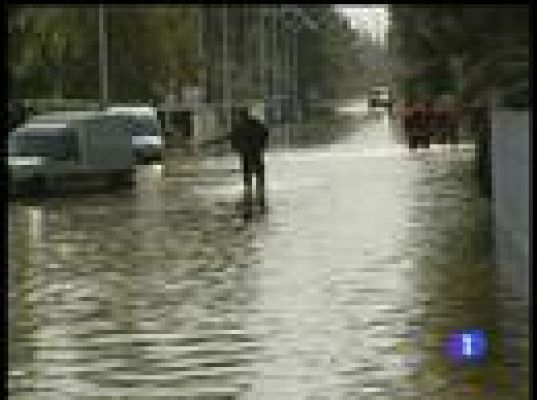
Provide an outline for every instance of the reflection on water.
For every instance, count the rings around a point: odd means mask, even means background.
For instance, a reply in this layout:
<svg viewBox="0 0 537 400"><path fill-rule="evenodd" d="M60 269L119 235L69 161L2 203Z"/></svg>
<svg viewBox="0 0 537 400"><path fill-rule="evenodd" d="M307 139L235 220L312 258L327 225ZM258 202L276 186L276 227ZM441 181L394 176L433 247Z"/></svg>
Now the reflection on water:
<svg viewBox="0 0 537 400"><path fill-rule="evenodd" d="M11 203L9 207L9 277L10 281L9 362L9 391L13 398L180 398L301 399L528 398L521 389L527 385L527 364L515 365L522 358L515 352L506 360L506 341L523 354L527 336L516 316L517 303L495 289L495 272L486 262L486 211L475 193L472 172L472 146L441 146L412 153L395 143L393 122L386 116L378 115L368 119L336 121L347 130L327 133L315 148L297 145L293 152L274 150L267 154L267 213L256 211L250 221L243 218L242 190L237 158L228 154L197 158L179 153L169 155L162 166L143 166L137 171L136 188L129 193ZM485 363L474 366L454 366L442 353L442 340L451 330L477 326L488 333L490 353Z"/></svg>
<svg viewBox="0 0 537 400"><path fill-rule="evenodd" d="M116 199L103 197L73 202L59 201L34 207L14 206L11 217L15 232L9 237L20 242L12 244L16 255L30 254L28 262L12 263L13 271L26 274L21 283L32 287L25 296L23 286L13 285L17 303L25 306L13 314L11 337L14 350L28 353L27 362L15 353L12 357L13 393L51 390L59 395L81 395L90 389L121 393L142 393L146 390L165 389L168 384L175 390L202 390L208 378L217 387L229 387L230 392L237 391L255 344L241 326L243 304L248 304L248 279L245 267L255 263L255 251L250 248L251 234L240 222L231 220L230 204L221 205L220 210L201 206L194 193L185 194L179 204L175 198L166 199L162 196L160 176L149 170L141 170L137 182L139 191L131 198ZM31 321L35 325L31 330L25 329ZM25 231L29 238L22 241Z"/></svg>
<svg viewBox="0 0 537 400"><path fill-rule="evenodd" d="M423 363L423 373L414 377L424 382L423 386L429 392L441 393L447 398L459 396L469 392L476 398L524 398L518 384L509 379L510 372L506 365L505 352L501 337L509 333L501 330L501 321L507 318L498 311L508 300L504 293L498 292L495 269L488 262L490 249L487 207L478 196L473 170L473 164L469 162L473 153L469 152L454 163L447 163L430 152L424 154L418 174L415 194L417 200L413 208L413 219L417 225L428 226L428 230L417 230L413 238L415 245L410 247L420 251L416 256L419 268L414 278L415 292L420 294L424 312L416 322L420 325L419 346L430 348ZM488 359L479 365L461 365L453 363L446 355L444 345L448 335L458 329L484 329L488 340Z"/></svg>
<svg viewBox="0 0 537 400"><path fill-rule="evenodd" d="M276 126L271 129L270 144L271 149L276 149L280 151L324 147L329 144L343 139L349 136L354 132L361 119L366 119L369 117L361 111L356 115L341 112L337 110L323 106L315 109L311 111L311 115L301 123L291 124Z"/></svg>

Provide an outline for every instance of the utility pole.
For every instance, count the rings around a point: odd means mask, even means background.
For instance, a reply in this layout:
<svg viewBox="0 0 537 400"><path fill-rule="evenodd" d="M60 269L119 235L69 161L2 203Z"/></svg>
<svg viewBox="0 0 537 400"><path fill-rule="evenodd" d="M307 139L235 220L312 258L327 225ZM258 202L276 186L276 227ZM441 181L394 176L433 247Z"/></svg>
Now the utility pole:
<svg viewBox="0 0 537 400"><path fill-rule="evenodd" d="M280 70L279 65L279 58L277 54L277 32L278 25L277 22L278 5L272 6L271 21L272 36L271 51L271 79L270 92L271 114L272 119L276 120L280 120L280 104L277 104L277 100L275 100L275 95L277 94L279 86L279 74Z"/></svg>
<svg viewBox="0 0 537 400"><path fill-rule="evenodd" d="M267 86L266 73L266 39L265 10L266 10L263 5L259 10L260 26L260 48L260 75L259 73L260 81L260 89L261 97L263 102L263 106L266 107L265 101L267 96L268 90Z"/></svg>
<svg viewBox="0 0 537 400"><path fill-rule="evenodd" d="M207 78L206 63L205 38L204 32L205 26L204 21L205 13L204 6L200 4L198 7L198 58L199 62L198 77L198 95L196 101L196 116L193 117L195 122L194 123L193 131L192 135L194 139L193 144L197 145L201 138L201 134L205 134L205 117L207 108L205 107L207 90L206 86Z"/></svg>
<svg viewBox="0 0 537 400"><path fill-rule="evenodd" d="M301 112L298 95L298 75L299 71L298 60L298 30L294 28L293 33L293 52L294 58L293 62L294 68L294 86L293 90L294 106L294 111L296 114L298 122L301 122Z"/></svg>
<svg viewBox="0 0 537 400"><path fill-rule="evenodd" d="M287 25L287 6L283 10L283 24L282 22L283 37L285 38L284 47L284 52L285 56L284 61L284 65L285 77L284 84L286 99L285 101L286 105L286 118L290 115L290 111L291 77L291 44L292 46L291 36L289 33L289 27L285 25Z"/></svg>
<svg viewBox="0 0 537 400"><path fill-rule="evenodd" d="M277 7L275 4L272 8L271 19L272 24L271 25L272 34L271 53L271 97L276 93L277 79L276 63L277 53L276 48L277 50Z"/></svg>
<svg viewBox="0 0 537 400"><path fill-rule="evenodd" d="M315 30L320 29L319 23L310 18L307 14L304 13L300 6L295 4L290 7L290 11L293 15L293 49L294 81L294 102L293 107L299 123L302 119L302 105L299 99L298 93L299 89L298 79L299 71L298 59L299 45L298 36L300 31L304 29Z"/></svg>
<svg viewBox="0 0 537 400"><path fill-rule="evenodd" d="M223 102L223 106L226 132L229 132L231 128L230 109L230 95L229 91L230 87L229 77L228 68L229 70L228 39L228 10L227 5L223 5L222 13L223 23L222 22L223 30L223 37L222 60L223 67L222 70L223 80L222 85L223 97L222 95Z"/></svg>
<svg viewBox="0 0 537 400"><path fill-rule="evenodd" d="M203 5L200 5L198 9L198 54L200 65L200 74L198 82L199 87L202 92L202 101L200 98L200 102L206 103L207 65L205 47L205 32L204 34L205 25L204 21L205 15L205 10Z"/></svg>
<svg viewBox="0 0 537 400"><path fill-rule="evenodd" d="M63 99L63 42L66 38L60 38L59 32L54 32L53 39L53 48L54 54L53 58L54 62L54 74L53 78L54 86L54 92L53 96L54 100L59 101Z"/></svg>
<svg viewBox="0 0 537 400"><path fill-rule="evenodd" d="M101 2L99 5L99 62L100 78L101 104L101 108L104 109L108 102L108 51L106 31L105 22L105 11L104 6Z"/></svg>

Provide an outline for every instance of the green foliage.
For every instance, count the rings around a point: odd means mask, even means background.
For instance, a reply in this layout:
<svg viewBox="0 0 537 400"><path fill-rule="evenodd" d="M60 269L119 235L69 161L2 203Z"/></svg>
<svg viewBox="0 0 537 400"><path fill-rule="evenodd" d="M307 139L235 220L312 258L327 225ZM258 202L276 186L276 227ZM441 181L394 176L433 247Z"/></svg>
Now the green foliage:
<svg viewBox="0 0 537 400"><path fill-rule="evenodd" d="M300 91L305 94L312 89L316 90L321 97L335 98L351 96L362 71L362 66L360 62L360 53L358 32L352 30L345 22L344 17L337 13L332 7L323 5L315 6L301 6L302 11L312 19L318 21L319 29L311 30L303 30L300 35L300 51L299 55L300 69L299 83Z"/></svg>
<svg viewBox="0 0 537 400"><path fill-rule="evenodd" d="M487 97L491 90L510 86L520 80L527 79L529 72L529 8L524 5L439 5L417 6L391 5L392 27L391 38L394 45L391 50L408 66L425 65L442 65L452 67L454 84L448 86L461 88L461 99L469 101ZM423 71L418 71L417 75L426 80L430 77ZM461 63L458 70L453 65L454 61ZM402 79L409 80L409 74L403 74ZM436 94L432 87L429 94Z"/></svg>
<svg viewBox="0 0 537 400"><path fill-rule="evenodd" d="M92 43L86 39L92 28L86 19L88 8L82 7L69 7L57 8L38 6L18 6L9 9L9 39L8 43L9 73L11 88L16 96L23 96L30 93L35 97L62 97L68 95L72 88L72 84L81 82L68 82L67 76L85 76L85 82L92 81L88 74L87 54L91 51ZM85 84L78 84L78 92L84 92Z"/></svg>
<svg viewBox="0 0 537 400"><path fill-rule="evenodd" d="M109 97L113 101L160 99L171 91L178 93L183 86L198 84L206 67L212 71L213 87L222 87L222 24L223 8L188 5L139 5L123 6L105 6L104 22L107 39ZM97 5L72 6L50 6L23 5L9 7L8 23L9 31L8 47L10 91L15 98L57 98L97 99L100 95L99 42L99 9ZM298 26L296 19L286 30L282 27L289 22L281 7L237 6L227 6L228 26L228 58L233 96L237 98L262 97L264 92L262 76L272 75L274 82L283 79L285 57L290 57L293 37L289 30ZM291 69L291 78L298 77L298 92L316 89L322 97L344 96L352 87L351 82L356 81L359 59L356 44L357 36L344 22L343 18L330 6L301 6L302 12L317 21L321 21L319 29L311 30L303 28L298 33L298 71ZM204 17L204 59L199 58L200 15ZM263 21L263 13L267 33L264 43L260 34ZM265 58L260 57L262 46L266 54Z"/></svg>
<svg viewBox="0 0 537 400"><path fill-rule="evenodd" d="M97 98L99 94L99 75L98 6L18 6L9 9L9 27L10 31L8 47L10 82L15 97L40 98L60 97L67 98ZM108 43L110 95L112 99L122 100L138 98L145 99L161 95L168 87L170 81L175 79L178 84L194 82L197 76L197 44L196 40L197 22L195 8L184 6L106 6L105 11L105 21Z"/></svg>

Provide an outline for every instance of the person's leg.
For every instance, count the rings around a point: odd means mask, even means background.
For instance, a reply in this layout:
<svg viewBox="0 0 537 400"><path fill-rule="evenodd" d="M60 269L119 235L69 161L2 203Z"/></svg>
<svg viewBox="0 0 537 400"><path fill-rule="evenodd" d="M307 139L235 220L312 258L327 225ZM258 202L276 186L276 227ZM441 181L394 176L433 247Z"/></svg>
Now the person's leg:
<svg viewBox="0 0 537 400"><path fill-rule="evenodd" d="M246 221L250 220L252 216L253 208L252 210L253 205L252 196L253 198L252 181L252 174L253 170L251 157L244 155L242 156L243 170L244 187L243 198L243 205L242 203L243 211L243 216Z"/></svg>
<svg viewBox="0 0 537 400"><path fill-rule="evenodd" d="M261 153L257 155L256 160L255 170L256 174L256 190L257 198L262 206L265 204L265 174L264 159L264 155Z"/></svg>
<svg viewBox="0 0 537 400"><path fill-rule="evenodd" d="M242 155L243 182L244 182L244 192L245 198L251 198L252 194L252 175L253 169L251 157L246 155Z"/></svg>

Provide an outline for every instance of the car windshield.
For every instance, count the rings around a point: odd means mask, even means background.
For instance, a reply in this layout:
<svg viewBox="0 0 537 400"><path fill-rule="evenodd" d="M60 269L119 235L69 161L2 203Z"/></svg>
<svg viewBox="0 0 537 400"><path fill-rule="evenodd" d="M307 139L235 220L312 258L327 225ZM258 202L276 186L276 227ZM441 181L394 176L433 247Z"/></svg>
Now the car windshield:
<svg viewBox="0 0 537 400"><path fill-rule="evenodd" d="M72 158L76 155L77 145L75 132L69 129L33 129L14 132L9 136L8 143L8 153L10 156L31 157L44 157L56 159L61 159Z"/></svg>
<svg viewBox="0 0 537 400"><path fill-rule="evenodd" d="M158 136L159 134L157 127L157 121L137 119L131 122L131 127L133 136Z"/></svg>

